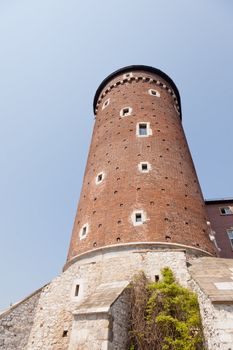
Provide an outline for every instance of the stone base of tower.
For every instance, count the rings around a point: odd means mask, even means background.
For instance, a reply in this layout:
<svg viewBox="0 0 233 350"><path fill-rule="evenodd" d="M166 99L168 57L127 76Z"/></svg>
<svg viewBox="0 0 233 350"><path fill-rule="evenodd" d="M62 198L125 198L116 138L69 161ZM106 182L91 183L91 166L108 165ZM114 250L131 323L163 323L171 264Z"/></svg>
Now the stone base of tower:
<svg viewBox="0 0 233 350"><path fill-rule="evenodd" d="M183 250L155 249L151 246L142 244L139 246L135 245L116 247L86 254L79 258L60 275L34 295L0 315L0 349L9 350L13 349L24 350L105 350L126 350L127 336L129 320L127 286L137 272L143 270L150 279L154 280L156 276L161 274L161 269L168 266L172 269L177 280L180 284L193 290L198 294L206 343L206 349L213 350L227 350L232 349L233 339L233 301L232 286L233 260L208 257L197 258ZM19 335L24 332L25 337L24 342Z"/></svg>

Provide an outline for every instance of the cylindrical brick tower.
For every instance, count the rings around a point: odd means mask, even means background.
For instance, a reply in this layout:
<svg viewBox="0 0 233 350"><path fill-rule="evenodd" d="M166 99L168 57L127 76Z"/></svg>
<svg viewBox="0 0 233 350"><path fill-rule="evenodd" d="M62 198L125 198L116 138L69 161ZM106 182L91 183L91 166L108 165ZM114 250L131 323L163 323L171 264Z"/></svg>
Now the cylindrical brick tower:
<svg viewBox="0 0 233 350"><path fill-rule="evenodd" d="M150 243L154 246L173 249L184 247L201 254L214 254L214 247L209 238L204 201L181 123L181 108L179 92L175 84L166 74L159 70L151 67L138 65L123 68L113 73L102 82L96 93L94 100L94 111L96 119L77 214L75 220L67 262L68 267L80 254L111 246Z"/></svg>

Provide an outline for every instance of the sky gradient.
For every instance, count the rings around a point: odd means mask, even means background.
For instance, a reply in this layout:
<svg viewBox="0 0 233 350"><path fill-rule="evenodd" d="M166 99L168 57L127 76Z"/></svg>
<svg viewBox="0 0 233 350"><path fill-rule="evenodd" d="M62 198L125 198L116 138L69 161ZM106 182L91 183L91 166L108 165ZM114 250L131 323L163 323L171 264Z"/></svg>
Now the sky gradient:
<svg viewBox="0 0 233 350"><path fill-rule="evenodd" d="M127 65L138 64L150 65L162 70L172 78L180 91L183 115L183 124L205 198L233 197L232 131L233 127L233 69L233 2L229 0L199 0L195 1L179 0L114 0L108 1L80 0L18 0L0 0L0 163L1 167L0 176L0 310L26 296L52 279L61 271L65 261L78 200L94 121L92 106L94 94L102 80L113 71Z"/></svg>

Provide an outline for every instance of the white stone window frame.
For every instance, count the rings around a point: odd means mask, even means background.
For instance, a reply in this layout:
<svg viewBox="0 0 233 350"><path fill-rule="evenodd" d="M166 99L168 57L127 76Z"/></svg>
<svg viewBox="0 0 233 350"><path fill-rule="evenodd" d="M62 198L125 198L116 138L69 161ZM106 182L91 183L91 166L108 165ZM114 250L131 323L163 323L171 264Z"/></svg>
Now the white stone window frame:
<svg viewBox="0 0 233 350"><path fill-rule="evenodd" d="M103 111L110 103L110 98L106 99L103 103L102 108Z"/></svg>
<svg viewBox="0 0 233 350"><path fill-rule="evenodd" d="M158 97L160 97L160 92L158 90L154 89L149 89L148 92L151 96L156 97L160 98Z"/></svg>
<svg viewBox="0 0 233 350"><path fill-rule="evenodd" d="M141 209L137 209L139 210L134 210L131 216L131 220L133 224L133 226L140 226L144 224L146 222L147 218L146 213ZM136 221L136 215L139 214L141 215L141 221Z"/></svg>
<svg viewBox="0 0 233 350"><path fill-rule="evenodd" d="M151 171L152 167L150 163L146 161L143 161L139 163L138 166L138 170L142 173L149 173ZM145 163L147 165L147 169L146 170L142 169L142 168Z"/></svg>
<svg viewBox="0 0 233 350"><path fill-rule="evenodd" d="M76 279L73 282L71 290L71 300L76 302L81 300L83 297L83 280L80 278ZM77 296L75 294L76 290L76 286L79 285L79 292Z"/></svg>
<svg viewBox="0 0 233 350"><path fill-rule="evenodd" d="M120 111L120 117L123 118L131 115L133 110L132 107L128 106L123 107ZM125 110L127 110L128 108L128 112L126 113L125 114Z"/></svg>
<svg viewBox="0 0 233 350"><path fill-rule="evenodd" d="M87 223L85 224L81 227L81 228L79 232L79 236L80 240L82 240L86 238L89 232L89 224ZM83 232L86 227L85 234Z"/></svg>
<svg viewBox="0 0 233 350"><path fill-rule="evenodd" d="M139 137L147 137L152 136L152 129L150 127L150 122L147 122L141 121L137 123L136 128L136 136ZM145 134L141 135L139 131L140 129L140 125L146 125L147 134Z"/></svg>
<svg viewBox="0 0 233 350"><path fill-rule="evenodd" d="M219 207L220 215L226 216L231 215L233 215L233 210L231 206L225 206L223 207ZM222 213L222 210L226 210L225 214L223 211Z"/></svg>
<svg viewBox="0 0 233 350"><path fill-rule="evenodd" d="M102 171L103 172L99 172L96 176L95 180L95 184L98 185L102 183L105 177L105 173ZM100 180L99 181L99 176L102 175L102 179Z"/></svg>
<svg viewBox="0 0 233 350"><path fill-rule="evenodd" d="M123 79L129 79L133 77L134 76L132 72L127 72L129 73L125 73L123 76Z"/></svg>

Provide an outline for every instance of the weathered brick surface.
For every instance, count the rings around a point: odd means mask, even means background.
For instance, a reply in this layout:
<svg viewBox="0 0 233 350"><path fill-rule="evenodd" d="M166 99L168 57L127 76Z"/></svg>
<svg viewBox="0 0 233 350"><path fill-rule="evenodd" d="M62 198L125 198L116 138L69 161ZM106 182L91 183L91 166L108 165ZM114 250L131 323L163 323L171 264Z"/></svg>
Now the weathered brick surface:
<svg viewBox="0 0 233 350"><path fill-rule="evenodd" d="M163 242L180 243L199 248L213 253L213 246L209 239L204 202L179 115L174 107L175 101L168 83L158 76L144 72L133 72L134 76L141 79L127 81L110 89L102 100L98 108L84 179L78 210L74 225L68 260L80 253L96 248L119 243L134 242ZM134 227L131 221L131 214L136 209L141 209L145 211L148 219L142 226ZM136 126L137 122L149 122L152 130L152 136L140 138L136 137ZM153 169L148 173L140 173L137 167L141 161L148 161ZM85 239L80 240L79 235L80 229L85 223L89 223L89 233ZM120 118L120 110L124 107L129 107L133 109L132 115ZM102 171L106 174L102 184L96 185L95 180L97 174ZM166 84L165 88L153 82L144 81L142 77L148 77ZM147 91L152 88L160 92L160 97L151 96ZM121 80L123 76L117 76L106 87L113 85ZM110 102L106 108L102 110L102 105L110 97Z"/></svg>

